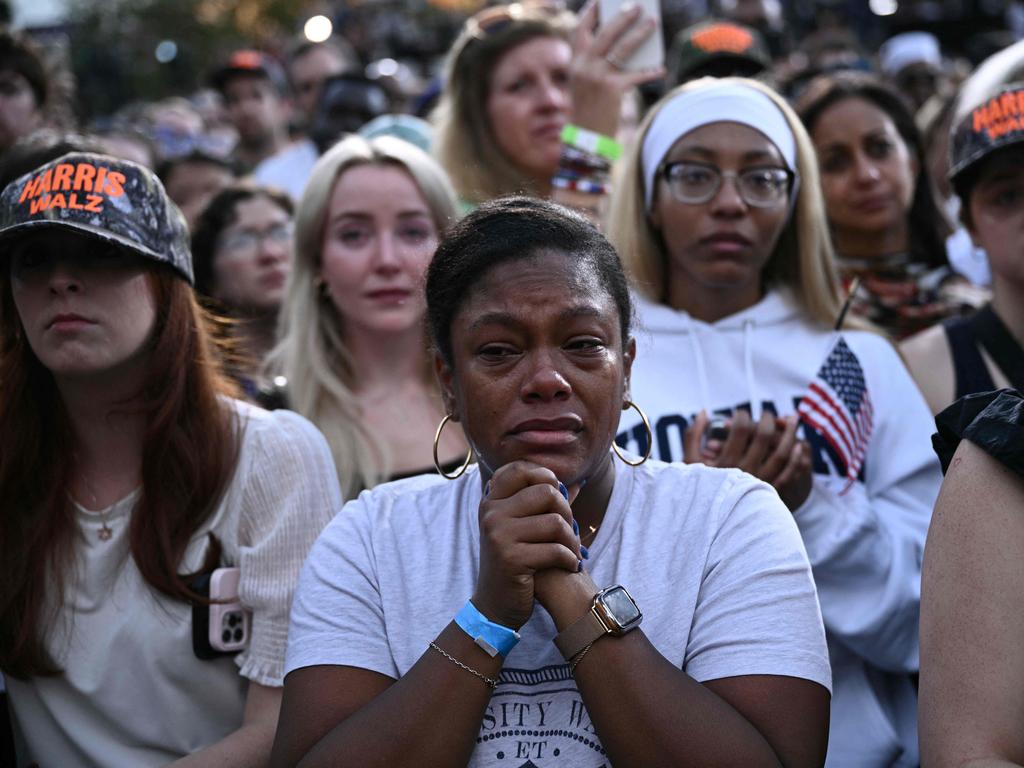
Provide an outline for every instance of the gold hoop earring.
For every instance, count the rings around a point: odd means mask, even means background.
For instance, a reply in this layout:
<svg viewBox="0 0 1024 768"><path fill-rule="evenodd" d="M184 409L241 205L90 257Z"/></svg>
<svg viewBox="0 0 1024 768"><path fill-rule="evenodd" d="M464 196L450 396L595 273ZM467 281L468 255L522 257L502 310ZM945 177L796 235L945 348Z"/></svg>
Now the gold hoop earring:
<svg viewBox="0 0 1024 768"><path fill-rule="evenodd" d="M473 452L471 447L469 449L465 460L459 469L453 474L447 474L441 467L438 456L438 448L440 437L445 426L451 418L451 414L446 414L438 426L433 443L433 461L435 468L439 474L449 480L454 480L460 477L468 468L472 462L473 458Z"/></svg>
<svg viewBox="0 0 1024 768"><path fill-rule="evenodd" d="M626 401L627 407L635 409L641 418L647 433L647 449L643 458L638 461L629 461L623 454L617 443L613 439L612 446L613 450L619 459L625 464L632 467L636 467L641 465L649 459L652 451L653 443L653 433L648 419L645 413L633 401Z"/></svg>

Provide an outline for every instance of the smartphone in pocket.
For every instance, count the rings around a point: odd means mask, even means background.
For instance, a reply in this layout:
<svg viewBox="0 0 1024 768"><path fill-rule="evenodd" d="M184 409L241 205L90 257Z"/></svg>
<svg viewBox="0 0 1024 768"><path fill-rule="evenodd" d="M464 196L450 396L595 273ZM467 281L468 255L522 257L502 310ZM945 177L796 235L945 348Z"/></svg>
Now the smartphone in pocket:
<svg viewBox="0 0 1024 768"><path fill-rule="evenodd" d="M209 604L193 604L192 617L192 637L194 654L201 659L210 659L223 655L232 655L244 649L248 644L251 632L251 613L243 608L238 598L240 572L237 567L216 568L212 573L203 575L193 583L192 587L195 592L214 601Z"/></svg>
<svg viewBox="0 0 1024 768"><path fill-rule="evenodd" d="M627 2L641 6L645 16L650 16L656 19L657 25L636 51L627 59L622 60L624 70L634 71L657 68L663 66L665 57L663 39L661 8L660 0L599 0L599 24L604 27L623 7Z"/></svg>

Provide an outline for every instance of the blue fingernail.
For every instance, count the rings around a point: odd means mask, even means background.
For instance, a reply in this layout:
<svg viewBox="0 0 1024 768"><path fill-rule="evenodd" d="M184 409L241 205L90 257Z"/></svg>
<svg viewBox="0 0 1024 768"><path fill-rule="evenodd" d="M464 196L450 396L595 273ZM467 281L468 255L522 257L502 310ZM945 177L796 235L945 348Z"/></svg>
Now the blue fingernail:
<svg viewBox="0 0 1024 768"><path fill-rule="evenodd" d="M582 572L584 564L583 565L583 560L579 560L577 572Z"/></svg>
<svg viewBox="0 0 1024 768"><path fill-rule="evenodd" d="M567 501L570 495L567 488L563 483L559 482L559 491Z"/></svg>
<svg viewBox="0 0 1024 768"><path fill-rule="evenodd" d="M582 558L585 559L589 559L589 551L587 547L581 544L580 548L581 550Z"/></svg>
<svg viewBox="0 0 1024 768"><path fill-rule="evenodd" d="M577 521L573 518L572 522L573 530L574 534L578 536L579 536L579 527Z"/></svg>
<svg viewBox="0 0 1024 768"><path fill-rule="evenodd" d="M491 482L489 479L485 485L484 492L484 498L488 497L491 490Z"/></svg>

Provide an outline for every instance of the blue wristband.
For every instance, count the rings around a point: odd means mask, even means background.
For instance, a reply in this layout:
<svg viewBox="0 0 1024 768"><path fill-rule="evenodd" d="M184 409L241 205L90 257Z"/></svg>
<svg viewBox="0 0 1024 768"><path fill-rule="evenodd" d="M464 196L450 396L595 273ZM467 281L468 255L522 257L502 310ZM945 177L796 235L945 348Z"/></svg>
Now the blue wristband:
<svg viewBox="0 0 1024 768"><path fill-rule="evenodd" d="M492 657L500 653L503 657L507 656L520 640L520 635L517 631L490 621L475 607L470 600L465 605L456 616L454 620L457 625L472 638L477 645Z"/></svg>

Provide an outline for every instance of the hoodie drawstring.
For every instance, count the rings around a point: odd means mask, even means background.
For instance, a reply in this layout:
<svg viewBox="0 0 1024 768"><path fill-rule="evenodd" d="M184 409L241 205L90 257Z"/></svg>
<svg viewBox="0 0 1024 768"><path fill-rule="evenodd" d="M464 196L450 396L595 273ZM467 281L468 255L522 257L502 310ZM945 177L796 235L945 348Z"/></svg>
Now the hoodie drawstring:
<svg viewBox="0 0 1024 768"><path fill-rule="evenodd" d="M753 368L753 338L754 322L748 319L743 322L744 336L744 365L751 411L751 419L755 424L761 419L761 399L758 391Z"/></svg>
<svg viewBox="0 0 1024 768"><path fill-rule="evenodd" d="M696 363L696 367L699 387L700 389L701 407L709 414L711 413L709 389L702 350L698 336L698 330L696 326L691 323L688 334L694 359Z"/></svg>

